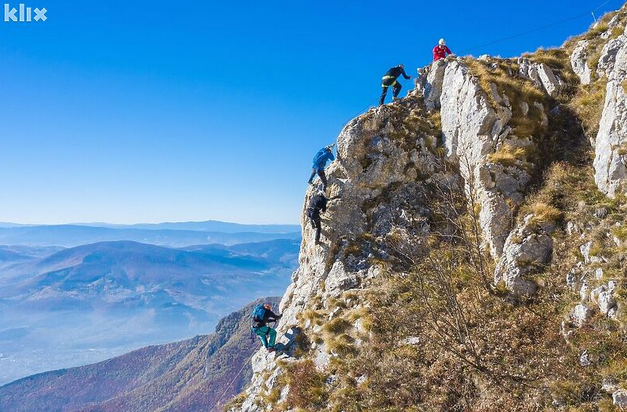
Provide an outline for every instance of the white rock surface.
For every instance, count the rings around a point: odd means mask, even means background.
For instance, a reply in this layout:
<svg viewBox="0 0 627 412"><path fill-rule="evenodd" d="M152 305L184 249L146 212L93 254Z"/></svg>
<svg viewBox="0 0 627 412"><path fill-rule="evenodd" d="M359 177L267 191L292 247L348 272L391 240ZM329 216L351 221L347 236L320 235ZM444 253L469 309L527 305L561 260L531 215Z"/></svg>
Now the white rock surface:
<svg viewBox="0 0 627 412"><path fill-rule="evenodd" d="M613 404L618 407L622 409L627 407L627 390L623 389L619 389L612 394Z"/></svg>
<svg viewBox="0 0 627 412"><path fill-rule="evenodd" d="M584 258L584 263L587 264L591 263L591 258L590 253L592 246L593 243L594 242L590 241L580 246L580 251L582 255Z"/></svg>
<svg viewBox="0 0 627 412"><path fill-rule="evenodd" d="M564 89L565 83L560 78L555 75L549 66L543 63L535 63L525 58L521 58L517 60L520 66L519 71L520 75L532 81L536 86L545 90L550 96L555 97Z"/></svg>
<svg viewBox="0 0 627 412"><path fill-rule="evenodd" d="M570 314L570 318L573 323L578 327L582 327L592 315L592 311L586 306L582 304L577 304L572 310Z"/></svg>
<svg viewBox="0 0 627 412"><path fill-rule="evenodd" d="M592 363L590 359L590 355L588 351L586 350L584 350L580 355L579 362L581 366L586 367L590 366Z"/></svg>
<svg viewBox="0 0 627 412"><path fill-rule="evenodd" d="M597 73L598 77L608 76L614 69L614 66L616 61L616 57L619 51L624 45L626 40L625 36L621 36L606 43L602 50L600 58L597 67Z"/></svg>
<svg viewBox="0 0 627 412"><path fill-rule="evenodd" d="M574 49L570 59L572 70L577 74L580 79L580 82L585 85L590 84L592 79L592 72L588 64L588 52L589 42L585 40L579 41Z"/></svg>
<svg viewBox="0 0 627 412"><path fill-rule="evenodd" d="M441 164L425 142L425 135L419 125L407 123L406 119L419 114L423 116L421 100L410 96L400 102L376 108L350 122L338 136L338 159L327 170L331 200L323 217L323 245L315 245L313 228L306 221L302 220L303 236L299 258L299 266L280 304L283 316L277 327L282 343L291 349L292 345L283 335L287 333L293 340L296 335L293 328L300 324L296 315L315 306L315 297L329 303L329 298L340 296L344 291L361 287L362 282L379 275L380 270L373 262L376 253L382 258L398 252L417 254L424 249L424 241L431 229L427 219L431 212L427 205L429 187L445 187L462 191L462 180L452 172L444 172ZM246 392L247 398L239 412L261 411L254 401L261 393L265 376L277 377L283 373L273 355L261 350L253 358L253 380ZM319 369L324 369L334 354L329 353L323 342L313 346L312 358ZM329 317L338 316L339 307L329 307ZM316 188L310 188L306 194L304 206L315 192ZM376 250L368 243L371 238L379 239ZM356 322L354 327L361 328L360 323Z"/></svg>
<svg viewBox="0 0 627 412"><path fill-rule="evenodd" d="M424 88L425 104L428 110L432 110L440 107L440 97L443 89L442 85L444 78L444 74L447 64L446 60L442 59L432 63L429 67L429 70Z"/></svg>
<svg viewBox="0 0 627 412"><path fill-rule="evenodd" d="M553 247L553 240L540 226L533 223L533 215L528 215L520 226L511 232L505 244L504 251L496 268L494 281L497 285L502 280L514 296L529 296L534 294L537 288L536 284L525 277L531 274L541 272L551 259Z"/></svg>
<svg viewBox="0 0 627 412"><path fill-rule="evenodd" d="M613 295L615 288L615 284L611 282L607 286L603 285L598 287L594 289L590 292L590 297L592 301L598 305L599 311L610 318L614 318L616 314L617 304L616 300Z"/></svg>
<svg viewBox="0 0 627 412"><path fill-rule="evenodd" d="M529 180L529 176L524 170L514 167L507 168L490 162L489 155L493 153L511 130L507 125L512 115L509 99L493 91L497 100L503 103L495 108L490 105L486 92L481 89L476 78L471 75L467 67L459 61L453 60L444 63L444 70L439 66L438 75L442 76L442 91L433 88L432 94L439 99L444 144L450 159L459 163L462 176L464 180L468 197L474 199L474 203L480 206L479 219L485 243L494 258L500 257L507 237L511 229L512 213L508 201L513 205L519 204L524 190ZM439 79L434 79L433 85L441 84Z"/></svg>
<svg viewBox="0 0 627 412"><path fill-rule="evenodd" d="M595 142L595 157L594 161L595 175L595 182L601 191L611 197L627 193L627 157L623 153L627 153L627 95L623 83L627 78L627 45L623 42L616 53L615 60L611 68L609 62L606 71L608 81L603 112Z"/></svg>

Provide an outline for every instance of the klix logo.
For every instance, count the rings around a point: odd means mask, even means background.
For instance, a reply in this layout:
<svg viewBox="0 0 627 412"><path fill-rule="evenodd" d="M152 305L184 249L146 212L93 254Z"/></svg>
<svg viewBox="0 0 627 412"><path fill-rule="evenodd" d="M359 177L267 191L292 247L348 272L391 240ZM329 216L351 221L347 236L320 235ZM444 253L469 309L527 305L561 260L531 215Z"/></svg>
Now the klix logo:
<svg viewBox="0 0 627 412"><path fill-rule="evenodd" d="M4 22L31 22L33 21L38 22L47 20L47 15L46 17L47 9L45 8L36 8L26 7L25 4L20 3L17 8L11 7L10 4L4 3Z"/></svg>

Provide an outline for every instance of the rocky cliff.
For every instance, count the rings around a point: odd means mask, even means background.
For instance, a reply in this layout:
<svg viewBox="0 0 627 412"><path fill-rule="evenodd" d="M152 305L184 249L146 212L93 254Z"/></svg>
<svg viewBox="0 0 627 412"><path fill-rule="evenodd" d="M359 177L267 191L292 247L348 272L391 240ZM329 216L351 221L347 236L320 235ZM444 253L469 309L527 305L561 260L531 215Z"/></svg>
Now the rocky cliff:
<svg viewBox="0 0 627 412"><path fill-rule="evenodd" d="M303 219L303 237L297 270L281 302L282 319L278 327L284 347L277 353L258 352L254 355L252 384L229 406L231 411L496 410L595 410L627 406L627 351L623 309L626 269L626 113L627 44L625 34L626 8L601 19L588 33L568 40L561 49L539 50L516 59L451 57L424 68L414 90L401 101L372 109L348 123L337 138L338 158L328 169L330 206L324 217L322 246L314 245L311 226ZM317 189L311 187L305 196L305 205Z"/></svg>

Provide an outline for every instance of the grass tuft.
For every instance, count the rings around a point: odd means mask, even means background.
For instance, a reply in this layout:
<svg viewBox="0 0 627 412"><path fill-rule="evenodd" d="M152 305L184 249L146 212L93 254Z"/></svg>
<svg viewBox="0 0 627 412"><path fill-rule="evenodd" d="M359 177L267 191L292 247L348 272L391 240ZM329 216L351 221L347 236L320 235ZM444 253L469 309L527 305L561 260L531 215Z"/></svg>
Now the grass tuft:
<svg viewBox="0 0 627 412"><path fill-rule="evenodd" d="M524 162L527 153L525 148L521 147L517 147L515 148L509 144L505 144L497 151L489 155L488 157L491 162L501 164L505 166L515 166L520 162Z"/></svg>

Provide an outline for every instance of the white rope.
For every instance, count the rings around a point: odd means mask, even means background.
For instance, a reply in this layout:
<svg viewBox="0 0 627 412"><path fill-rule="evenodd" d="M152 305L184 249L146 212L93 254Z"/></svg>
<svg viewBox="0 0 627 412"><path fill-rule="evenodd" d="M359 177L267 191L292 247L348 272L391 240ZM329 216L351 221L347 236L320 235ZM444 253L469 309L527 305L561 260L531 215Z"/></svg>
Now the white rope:
<svg viewBox="0 0 627 412"><path fill-rule="evenodd" d="M220 406L221 406L220 403L223 399L225 395L237 378L240 376L244 369L247 364L251 361L252 357L251 355L244 363L237 374L236 375L227 386L224 390L221 395L218 399L213 407L210 411L211 412L219 412L219 409L215 409Z"/></svg>

